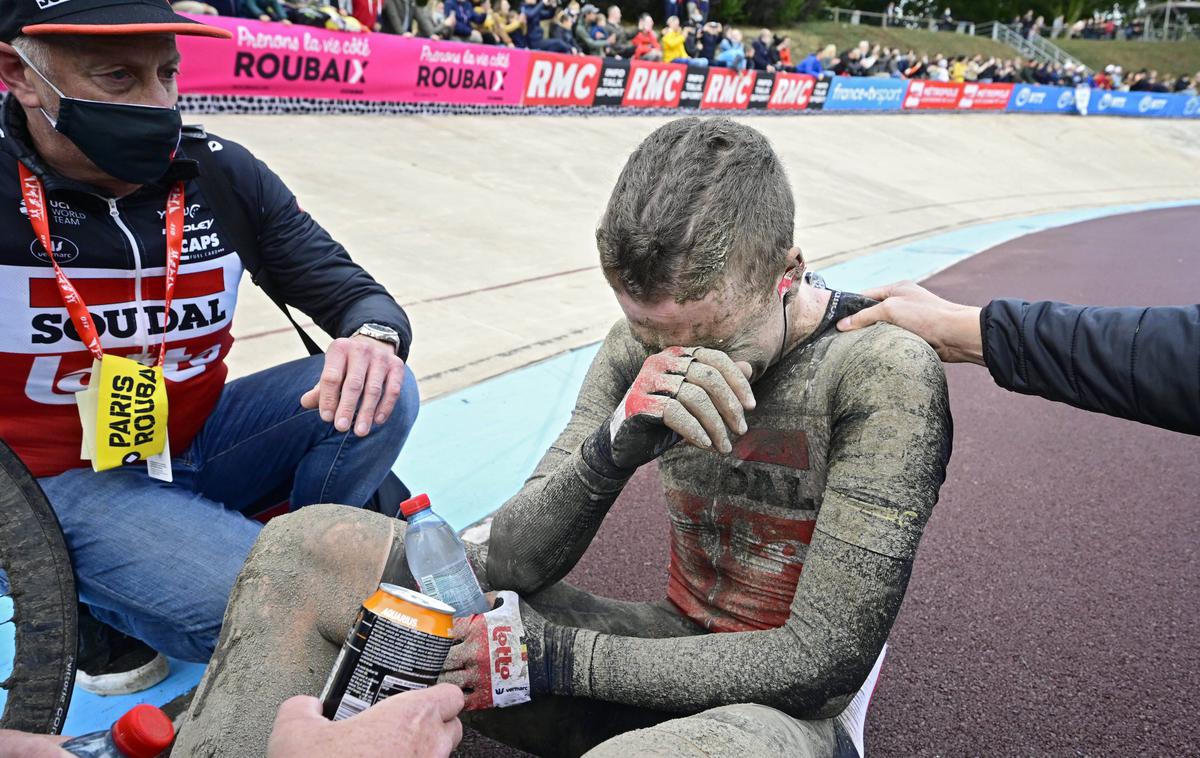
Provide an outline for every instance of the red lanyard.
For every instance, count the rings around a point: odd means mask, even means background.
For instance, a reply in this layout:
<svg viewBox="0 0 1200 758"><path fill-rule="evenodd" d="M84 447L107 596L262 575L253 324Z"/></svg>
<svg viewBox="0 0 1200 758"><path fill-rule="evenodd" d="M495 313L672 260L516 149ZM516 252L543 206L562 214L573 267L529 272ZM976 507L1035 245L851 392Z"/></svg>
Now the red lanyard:
<svg viewBox="0 0 1200 758"><path fill-rule="evenodd" d="M84 301L57 262L49 229L44 189L41 181L22 163L17 162L27 215L36 234L54 267L56 282L65 306L83 342L98 361L103 357L98 331ZM162 367L166 349L166 322L169 318L181 255L184 219L184 187L182 182L176 182L169 191L166 204L166 266L164 296L164 324L162 344L156 365Z"/></svg>

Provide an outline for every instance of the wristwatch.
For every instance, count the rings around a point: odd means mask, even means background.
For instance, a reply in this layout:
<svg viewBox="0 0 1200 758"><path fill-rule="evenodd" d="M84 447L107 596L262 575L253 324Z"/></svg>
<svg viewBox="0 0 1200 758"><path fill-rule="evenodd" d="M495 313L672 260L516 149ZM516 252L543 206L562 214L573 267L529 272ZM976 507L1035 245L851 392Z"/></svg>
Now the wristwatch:
<svg viewBox="0 0 1200 758"><path fill-rule="evenodd" d="M361 326L350 336L357 336L362 335L391 344L398 354L400 344L400 337L396 330L390 327L371 323L366 323Z"/></svg>

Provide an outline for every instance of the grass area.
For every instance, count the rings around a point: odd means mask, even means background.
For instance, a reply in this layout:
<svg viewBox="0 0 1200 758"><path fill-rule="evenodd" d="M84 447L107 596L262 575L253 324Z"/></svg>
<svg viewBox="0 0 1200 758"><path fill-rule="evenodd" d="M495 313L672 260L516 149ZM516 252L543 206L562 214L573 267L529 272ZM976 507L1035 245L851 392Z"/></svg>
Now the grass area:
<svg viewBox="0 0 1200 758"><path fill-rule="evenodd" d="M1055 43L1094 70L1110 63L1120 65L1128 72L1142 69L1157 70L1162 74L1190 75L1200 71L1200 41L1160 42L1076 40L1060 40Z"/></svg>
<svg viewBox="0 0 1200 758"><path fill-rule="evenodd" d="M864 39L889 47L914 50L919 54L934 55L940 53L947 56L982 54L986 56L1012 57L1015 51L986 37L975 37L948 32L935 32L829 22L818 22L787 29L775 29L776 34L786 34L792 37L794 54L799 58L828 44L834 44L840 52ZM758 30L744 30L747 40L753 39Z"/></svg>
<svg viewBox="0 0 1200 758"><path fill-rule="evenodd" d="M827 44L834 44L840 52L863 39L889 47L897 47L930 56L940 53L949 57L978 54L1008 58L1017 56L1014 49L985 37L975 37L948 32L935 32L829 22L816 22L773 31L791 36L793 41L793 53L797 60ZM1200 41L1172 42L1101 41L1091 40L1057 40L1056 44L1093 69L1099 69L1110 63L1121 65L1125 70L1156 69L1163 75L1190 75L1200 71ZM758 29L745 28L744 34L747 41L753 40Z"/></svg>

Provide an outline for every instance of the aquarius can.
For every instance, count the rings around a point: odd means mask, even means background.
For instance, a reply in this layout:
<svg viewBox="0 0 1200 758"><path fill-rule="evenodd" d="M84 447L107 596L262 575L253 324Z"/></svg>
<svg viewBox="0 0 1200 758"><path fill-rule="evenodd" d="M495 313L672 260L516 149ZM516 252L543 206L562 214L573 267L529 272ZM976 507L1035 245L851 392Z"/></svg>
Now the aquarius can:
<svg viewBox="0 0 1200 758"><path fill-rule="evenodd" d="M348 718L368 708L376 702L395 694L428 687L436 683L451 646L454 609L441 601L396 585L384 583L364 602L344 643L320 697L324 716L335 721Z"/></svg>

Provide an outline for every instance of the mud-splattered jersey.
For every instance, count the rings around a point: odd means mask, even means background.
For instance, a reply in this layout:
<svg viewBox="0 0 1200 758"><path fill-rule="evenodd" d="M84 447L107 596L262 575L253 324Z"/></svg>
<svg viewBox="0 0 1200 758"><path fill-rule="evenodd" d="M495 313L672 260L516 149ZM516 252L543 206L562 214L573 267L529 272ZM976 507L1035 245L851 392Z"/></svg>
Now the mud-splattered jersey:
<svg viewBox="0 0 1200 758"><path fill-rule="evenodd" d="M845 334L835 330L835 321L867 304L858 296L834 292L818 329L753 384L757 405L747 416L749 429L729 456L678 445L658 459L671 517L671 561L666 592L680 612L714 634L654 640L575 629L560 637L558 675L570 694L682 713L733 703L759 702L805 718L835 716L875 664L904 596L918 542L935 504L949 458L952 432L944 374L936 354L915 335L884 323ZM648 356L622 321L611 330L587 375L570 422L522 490L496 515L488 559L491 586L532 593L565 576L583 553L626 480L610 479L585 461L585 441L605 424Z"/></svg>

